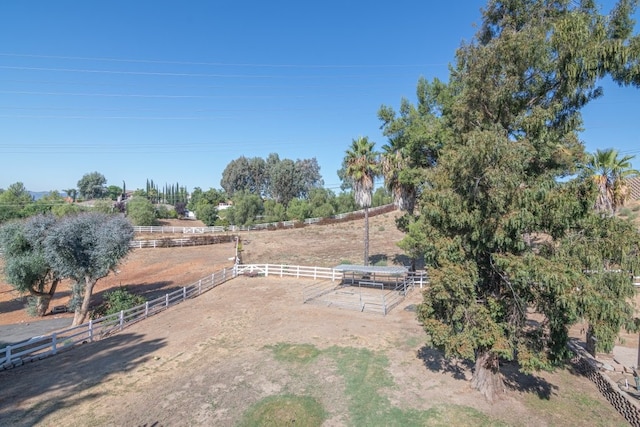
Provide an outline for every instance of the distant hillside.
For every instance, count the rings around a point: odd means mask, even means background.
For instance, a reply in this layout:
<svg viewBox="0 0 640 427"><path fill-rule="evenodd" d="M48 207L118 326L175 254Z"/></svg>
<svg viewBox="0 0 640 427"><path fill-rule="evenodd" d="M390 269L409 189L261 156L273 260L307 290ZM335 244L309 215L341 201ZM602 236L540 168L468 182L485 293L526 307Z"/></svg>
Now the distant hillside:
<svg viewBox="0 0 640 427"><path fill-rule="evenodd" d="M29 191L29 194L32 196L34 200L37 200L51 193L51 191L43 191L39 192ZM63 197L66 197L67 196L66 192L62 191L58 193L60 193Z"/></svg>

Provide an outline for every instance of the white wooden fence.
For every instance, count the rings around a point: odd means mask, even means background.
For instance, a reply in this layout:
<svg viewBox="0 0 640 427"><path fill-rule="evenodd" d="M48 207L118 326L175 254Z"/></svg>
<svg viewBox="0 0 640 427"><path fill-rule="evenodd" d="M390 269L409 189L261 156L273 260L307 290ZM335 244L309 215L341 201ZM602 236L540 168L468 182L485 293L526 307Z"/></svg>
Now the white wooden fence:
<svg viewBox="0 0 640 427"><path fill-rule="evenodd" d="M307 266L277 265L270 264L249 264L236 266L232 269L224 269L203 278L192 284L140 305L118 313L91 320L85 324L55 332L51 334L35 337L25 341L0 348L0 369L6 369L21 365L28 362L45 358L73 348L77 345L91 342L121 330L129 325L147 318L172 306L199 295L240 275L258 275L266 277L290 277L337 281L342 279L342 272L330 268ZM389 308L401 301L401 296L394 296L392 300L382 302L383 312L385 315ZM426 275L417 275L408 277L416 285L421 285L426 282ZM375 301L367 301L368 306L376 305Z"/></svg>
<svg viewBox="0 0 640 427"><path fill-rule="evenodd" d="M226 231L225 227L221 226L205 227L183 227L161 226L134 226L134 232L139 233L181 234L200 234L222 232Z"/></svg>
<svg viewBox="0 0 640 427"><path fill-rule="evenodd" d="M331 268L307 266L277 265L273 264L245 264L236 266L238 275L260 275L266 277L273 276L284 277L286 276L300 278L300 277L311 278L315 280L320 279L330 279L334 281L342 279L342 272Z"/></svg>
<svg viewBox="0 0 640 427"><path fill-rule="evenodd" d="M284 277L286 276L299 278L301 277L315 279L331 279L332 281L341 280L344 272L331 268L308 266L283 265L271 264L244 264L236 266L238 275L258 275L266 277L273 276ZM424 272L411 272L407 275L407 279L412 286L418 286L421 288L428 283L428 275Z"/></svg>
<svg viewBox="0 0 640 427"><path fill-rule="evenodd" d="M90 342L121 330L126 326L147 318L174 305L199 295L235 277L233 269L224 269L199 280L199 281L133 308L114 314L91 320L87 323L56 332L49 335L40 336L0 349L0 369L5 369L50 356L72 348L77 345Z"/></svg>
<svg viewBox="0 0 640 427"><path fill-rule="evenodd" d="M139 233L195 234L203 234L212 233L245 231L260 230L274 228L291 228L301 221L293 220L288 221L265 223L257 224L246 226L236 226L232 225L227 227L220 226L206 227L183 227L161 226L134 226L134 232ZM340 220L352 216L357 216L364 213L364 210L357 211L335 215L327 218ZM379 207L369 208L369 213L374 216L377 213L393 209L393 205L384 205ZM308 218L302 222L307 225L317 223L326 218Z"/></svg>

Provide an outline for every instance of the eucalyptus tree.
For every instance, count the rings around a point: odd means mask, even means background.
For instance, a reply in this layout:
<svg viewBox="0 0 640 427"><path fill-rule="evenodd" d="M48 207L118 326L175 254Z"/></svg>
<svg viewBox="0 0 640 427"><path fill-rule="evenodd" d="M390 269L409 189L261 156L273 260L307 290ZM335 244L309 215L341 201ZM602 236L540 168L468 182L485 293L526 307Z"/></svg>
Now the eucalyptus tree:
<svg viewBox="0 0 640 427"><path fill-rule="evenodd" d="M417 312L432 345L443 350L446 356L476 360L471 384L491 400L504 390L499 361L516 357L523 372L553 368L567 357L568 326L584 315L600 349L610 348L621 326L633 327L632 311L627 302L633 291L629 274L639 274L638 257L640 242L637 231L623 226L616 217L601 221L592 208L598 192L593 184L584 180L565 180L577 171L586 155L578 134L582 126L580 110L591 100L603 95L597 81L608 75L616 82L627 85L640 85L640 38L633 33L635 1L620 1L609 16L602 15L594 1L523 0L518 2L491 0L483 11L483 21L474 39L458 48L447 91L451 97L444 105L440 119L446 128L433 167L419 169L429 190L421 192L418 218L409 226L405 243L424 253L432 281ZM529 322L531 313L539 317L538 323Z"/></svg>
<svg viewBox="0 0 640 427"><path fill-rule="evenodd" d="M594 182L598 189L598 197L595 204L595 209L599 212L611 215L617 212L618 209L623 206L629 197L630 191L626 184L626 178L638 175L640 172L632 168L631 161L635 156L629 155L620 157L617 150L609 148L604 150L598 150L594 153L589 155L585 168L585 172Z"/></svg>
<svg viewBox="0 0 640 427"><path fill-rule="evenodd" d="M345 173L352 182L354 196L357 205L364 209L365 220L364 233L364 265L368 265L369 261L369 231L368 210L372 203L372 196L375 178L380 174L379 154L374 149L375 143L369 141L367 137L360 137L352 140L350 148L346 151L345 160L346 168Z"/></svg>

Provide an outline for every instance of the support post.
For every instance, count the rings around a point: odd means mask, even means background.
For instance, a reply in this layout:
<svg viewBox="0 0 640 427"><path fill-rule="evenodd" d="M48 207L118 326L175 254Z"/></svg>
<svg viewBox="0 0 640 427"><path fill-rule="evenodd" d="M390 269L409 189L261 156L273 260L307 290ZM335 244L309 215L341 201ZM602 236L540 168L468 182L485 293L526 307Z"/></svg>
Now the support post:
<svg viewBox="0 0 640 427"><path fill-rule="evenodd" d="M57 354L57 335L58 334L54 333L52 335L52 353L53 355Z"/></svg>

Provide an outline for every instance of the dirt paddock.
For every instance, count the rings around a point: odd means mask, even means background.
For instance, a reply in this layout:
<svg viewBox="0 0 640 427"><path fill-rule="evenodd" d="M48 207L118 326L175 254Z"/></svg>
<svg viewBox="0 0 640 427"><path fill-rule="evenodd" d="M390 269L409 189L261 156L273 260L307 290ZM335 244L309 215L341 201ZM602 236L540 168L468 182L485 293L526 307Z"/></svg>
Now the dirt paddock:
<svg viewBox="0 0 640 427"><path fill-rule="evenodd" d="M414 292L386 317L378 315L302 303L302 291L305 281L285 278L250 278L240 277L101 341L85 345L45 360L0 373L0 384L11 384L11 387L0 387L0 425L91 425L146 426L198 425L235 426L250 405L267 396L285 393L312 393L329 412L330 419L325 425L348 425L344 380L329 361L322 359L302 375L296 374L274 358L270 347L282 343L309 344L321 349L333 347L363 348L388 356L388 370L396 386L384 390L386 397L403 406L420 410L439 404L457 404L471 407L511 424L519 424L525 418L528 425L546 425L547 421L537 417L518 399L509 396L495 405L487 405L468 385L469 372L463 369L456 376L442 367L447 365L438 354L423 349L423 333L411 308L420 301L420 292ZM592 388L585 379L584 388ZM554 386L560 395L562 387Z"/></svg>
<svg viewBox="0 0 640 427"><path fill-rule="evenodd" d="M530 376L519 374L512 365L503 367L509 389L500 401L490 405L468 385L471 374L468 364L451 364L438 352L425 347L425 335L417 321L414 308L422 299L417 288L386 316L312 304L303 304L303 289L310 281L285 278L240 277L98 342L82 345L48 359L0 372L0 425L23 426L112 426L237 425L250 406L266 397L289 394L314 396L329 414L325 426L352 425L348 380L331 357L323 356L305 364L286 364L275 357L273 347L281 344L308 345L328 354L334 349L354 349L384 358L392 383L379 390L380 398L402 411L420 411L459 405L486 415L492 421L509 425L626 425L590 381L567 370ZM116 274L99 281L96 300L108 289L122 285L149 298L191 283L228 265L235 247L229 244L200 247L134 250ZM361 254L362 221L335 225L243 234L244 262L332 267L345 260L356 264ZM405 261L395 243L402 237L395 227L393 214L371 218L371 243L373 258L401 264ZM0 325L34 321L25 314L19 297L8 285L0 283ZM64 304L68 295L63 288L53 305ZM451 425L446 419L437 425Z"/></svg>

